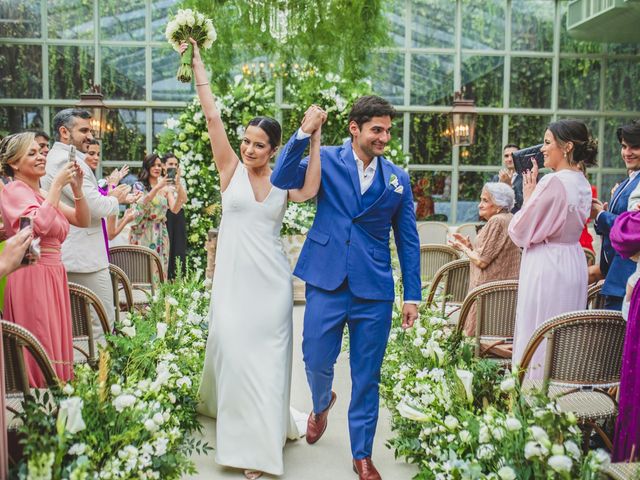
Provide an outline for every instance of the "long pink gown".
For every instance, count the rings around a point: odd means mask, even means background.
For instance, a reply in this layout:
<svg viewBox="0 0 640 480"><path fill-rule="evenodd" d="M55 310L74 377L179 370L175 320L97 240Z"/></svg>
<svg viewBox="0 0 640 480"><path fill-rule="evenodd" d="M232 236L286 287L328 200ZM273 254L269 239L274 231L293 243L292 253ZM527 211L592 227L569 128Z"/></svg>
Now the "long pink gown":
<svg viewBox="0 0 640 480"><path fill-rule="evenodd" d="M73 353L71 311L66 272L62 263L60 250L69 230L69 223L64 215L41 196L20 180L15 180L4 187L0 195L0 205L7 235L12 237L19 228L19 216L31 216L34 236L40 238L41 255L36 264L21 268L9 275L5 291L5 301L4 318L26 328L40 341L53 363L54 368L59 378L64 381L73 378ZM44 387L45 383L39 368L33 358L28 358L29 380L31 386Z"/></svg>
<svg viewBox="0 0 640 480"><path fill-rule="evenodd" d="M524 249L521 262L514 338L513 361L514 368L520 364L525 349L535 329L553 316L586 308L588 272L584 254L579 239L590 213L591 201L591 188L583 173L571 170L561 171L543 176L531 197L514 217L509 226L509 233L514 243ZM539 347L533 357L527 375L531 379L542 379L546 347L546 340Z"/></svg>
<svg viewBox="0 0 640 480"><path fill-rule="evenodd" d="M4 390L4 367L3 363L4 359L3 351L2 330L0 326L0 480L5 480L7 472L7 440L5 424L5 412L4 399L5 395Z"/></svg>

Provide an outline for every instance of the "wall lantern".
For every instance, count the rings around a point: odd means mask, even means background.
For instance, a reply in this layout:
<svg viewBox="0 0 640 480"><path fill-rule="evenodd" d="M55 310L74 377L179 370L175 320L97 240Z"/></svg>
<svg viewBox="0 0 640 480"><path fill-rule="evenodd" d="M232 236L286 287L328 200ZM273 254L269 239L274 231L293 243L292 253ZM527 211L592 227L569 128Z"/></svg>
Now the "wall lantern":
<svg viewBox="0 0 640 480"><path fill-rule="evenodd" d="M92 131L94 138L100 140L109 128L107 125L107 114L108 108L103 102L103 96L100 85L93 84L89 91L81 94L79 103L76 104L76 107L89 111L92 115L92 119L90 121Z"/></svg>
<svg viewBox="0 0 640 480"><path fill-rule="evenodd" d="M475 101L472 99L464 99L464 90L454 93L453 107L448 116L448 127L447 131L454 146L469 146L473 144L475 139L475 131L477 119L477 111L475 107Z"/></svg>

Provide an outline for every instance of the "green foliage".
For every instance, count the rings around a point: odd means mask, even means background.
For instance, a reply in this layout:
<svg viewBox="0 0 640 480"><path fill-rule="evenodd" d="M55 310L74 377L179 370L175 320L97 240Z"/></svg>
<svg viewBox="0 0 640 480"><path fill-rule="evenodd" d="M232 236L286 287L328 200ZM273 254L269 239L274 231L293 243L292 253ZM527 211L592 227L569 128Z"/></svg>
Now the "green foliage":
<svg viewBox="0 0 640 480"><path fill-rule="evenodd" d="M367 72L367 55L373 48L388 44L387 21L385 14L385 2L378 0L285 0L265 0L261 2L246 0L185 0L179 5L196 9L212 19L219 37L211 50L204 53L205 62L215 65L216 72L232 72L234 65L260 58L269 61L293 63L291 58L300 63L310 63L322 71L334 71L351 80L362 78ZM223 74L215 76L215 81L223 85L231 79Z"/></svg>
<svg viewBox="0 0 640 480"><path fill-rule="evenodd" d="M137 313L127 316L116 326L118 333L108 337L107 347L101 352L98 372L85 365L76 367L74 380L61 389L41 394L37 391L24 402L24 413L20 414L22 441L26 455L16 469L17 478L62 480L119 478L126 479L177 479L196 470L190 457L193 452L205 452L211 449L206 444L193 438L192 434L201 428L196 415L197 395L204 357L205 342L208 329L204 320L208 307L208 297L203 282L192 276L163 285L144 315Z"/></svg>

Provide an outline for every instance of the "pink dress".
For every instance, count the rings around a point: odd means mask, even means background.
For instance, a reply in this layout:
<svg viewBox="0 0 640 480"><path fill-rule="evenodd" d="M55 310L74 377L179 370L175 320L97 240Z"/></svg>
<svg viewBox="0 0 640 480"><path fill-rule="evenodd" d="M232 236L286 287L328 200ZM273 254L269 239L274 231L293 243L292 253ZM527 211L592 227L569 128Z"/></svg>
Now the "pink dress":
<svg viewBox="0 0 640 480"><path fill-rule="evenodd" d="M32 216L34 236L40 238L41 256L36 264L21 268L9 275L5 291L5 301L4 318L29 330L40 342L52 361L55 370L60 380L67 381L73 377L73 353L71 311L66 272L62 263L60 250L69 230L69 222L61 212L23 182L17 180L7 184L0 194L0 204L8 236L13 236L19 228L19 216ZM36 387L45 387L45 381L34 359L28 358L29 384Z"/></svg>
<svg viewBox="0 0 640 480"><path fill-rule="evenodd" d="M4 400L5 396L4 389L4 367L3 363L4 359L3 351L2 330L0 326L0 480L4 480L6 477L8 464L7 459L8 454L7 451L7 440L5 424L5 411Z"/></svg>
<svg viewBox="0 0 640 480"><path fill-rule="evenodd" d="M524 249L521 262L514 338L513 361L514 366L519 365L527 345L535 329L553 316L586 308L588 272L584 254L579 239L590 213L591 201L591 187L581 172L570 170L561 171L543 176L531 197L514 217L509 227L509 233L514 243ZM527 377L533 379L542 379L546 347L546 340L538 348L530 364Z"/></svg>

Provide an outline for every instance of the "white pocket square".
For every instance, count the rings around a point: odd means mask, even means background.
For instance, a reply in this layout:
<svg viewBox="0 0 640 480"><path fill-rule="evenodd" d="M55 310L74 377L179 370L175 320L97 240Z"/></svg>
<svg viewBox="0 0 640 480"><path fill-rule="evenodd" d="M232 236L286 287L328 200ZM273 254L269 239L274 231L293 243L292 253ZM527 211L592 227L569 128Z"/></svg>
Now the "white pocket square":
<svg viewBox="0 0 640 480"><path fill-rule="evenodd" d="M397 187L396 187L394 191L395 192L401 194L402 194L404 189L402 185L401 185Z"/></svg>

